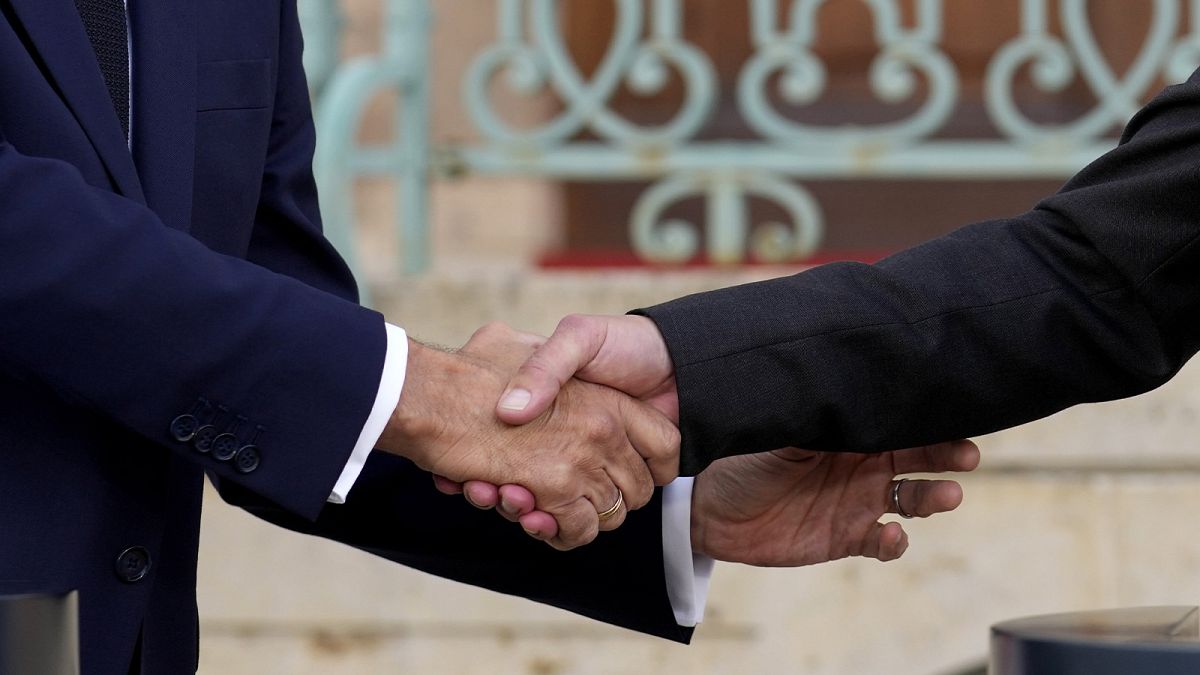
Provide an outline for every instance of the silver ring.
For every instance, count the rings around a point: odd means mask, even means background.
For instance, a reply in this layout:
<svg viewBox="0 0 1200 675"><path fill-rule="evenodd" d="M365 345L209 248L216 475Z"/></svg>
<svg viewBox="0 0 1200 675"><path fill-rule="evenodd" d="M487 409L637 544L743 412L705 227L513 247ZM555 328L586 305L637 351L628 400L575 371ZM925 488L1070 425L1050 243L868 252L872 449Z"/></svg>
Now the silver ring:
<svg viewBox="0 0 1200 675"><path fill-rule="evenodd" d="M905 478L901 478L893 483L891 491L891 501L893 508L898 515L906 519L910 519L915 516L903 509L900 503L900 487L909 480Z"/></svg>

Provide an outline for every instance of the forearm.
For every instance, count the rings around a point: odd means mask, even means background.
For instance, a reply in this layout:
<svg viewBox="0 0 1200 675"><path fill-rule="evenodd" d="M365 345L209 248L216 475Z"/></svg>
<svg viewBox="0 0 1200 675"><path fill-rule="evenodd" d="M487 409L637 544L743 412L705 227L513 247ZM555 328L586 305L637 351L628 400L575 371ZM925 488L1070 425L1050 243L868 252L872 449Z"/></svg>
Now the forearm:
<svg viewBox="0 0 1200 675"><path fill-rule="evenodd" d="M645 310L665 335L675 367L680 399L684 473L695 473L717 457L792 445L815 449L883 450L981 434L1036 419L1074 404L1134 395L1167 381L1197 349L1200 333L1193 319L1200 307L1200 248L1193 243L1200 233L1200 201L1196 167L1200 165L1200 85L1193 83L1162 96L1131 124L1128 142L1077 176L1059 193L1023 216L974 225L892 257L876 265L834 264L791 277L689 297Z"/></svg>
<svg viewBox="0 0 1200 675"><path fill-rule="evenodd" d="M296 531L331 538L383 557L436 575L509 594L519 595L605 622L681 642L689 641L692 631L676 624L664 581L660 499L656 496L649 506L631 515L622 527L577 550L562 553L529 538L515 525L467 505L461 498L442 495L435 490L428 474L395 455L375 452L345 505L327 508L313 524L251 496L238 486L222 487L223 496L260 517Z"/></svg>
<svg viewBox="0 0 1200 675"><path fill-rule="evenodd" d="M186 234L166 227L144 206L86 184L74 168L62 162L24 156L0 140L0 316L4 316L0 368L10 376L36 380L53 388L67 403L89 407L166 448L181 452L222 477L246 483L270 498L311 516L321 508L366 416L382 362L384 331L379 315L247 262L212 252ZM239 414L246 418L240 431L247 441L261 425L262 468L246 476L170 437L169 426L173 417L193 409L201 397L230 410L220 424L231 425Z"/></svg>

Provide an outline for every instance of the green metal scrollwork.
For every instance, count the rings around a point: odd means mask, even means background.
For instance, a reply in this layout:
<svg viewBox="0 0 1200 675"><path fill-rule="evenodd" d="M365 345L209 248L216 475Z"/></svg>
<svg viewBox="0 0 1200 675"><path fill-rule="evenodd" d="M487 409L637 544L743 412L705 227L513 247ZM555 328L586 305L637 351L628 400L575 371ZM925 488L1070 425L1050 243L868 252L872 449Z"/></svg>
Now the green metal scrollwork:
<svg viewBox="0 0 1200 675"><path fill-rule="evenodd" d="M738 263L749 254L768 260L801 260L819 245L824 227L821 206L797 180L861 177L1005 178L1067 177L1113 145L1104 135L1139 108L1156 80L1182 81L1200 64L1200 0L1146 0L1151 19L1138 57L1121 75L1108 63L1090 24L1086 0L1019 0L1020 31L992 57L985 75L984 104L1001 137L990 139L938 138L961 95L958 71L942 49L944 0L916 0L912 26L904 26L901 0L861 0L870 11L878 53L868 72L871 90L884 105L907 101L920 90L924 98L905 119L873 125L823 125L799 122L777 111L775 99L799 107L816 102L826 89L826 69L815 51L819 13L828 0L746 0L753 49L731 92L743 117L758 139L696 139L720 99L719 82L710 58L683 35L684 0L613 0L615 23L599 68L586 77L572 59L561 28L559 0L496 0L496 40L478 54L461 83L463 103L481 138L468 144L438 147L428 136L430 7L426 0L385 0L382 53L336 66L340 17L333 0L300 0L308 48L305 63L316 93L319 146L315 165L330 239L353 261L355 250L352 186L356 176L384 174L395 179L400 198L399 231L405 270L416 273L428 267L427 198L431 176L531 174L558 180L652 180L631 213L631 236L636 252L650 261L685 261L701 254L716 262ZM1015 81L1027 68L1036 87L1052 92L1081 81L1095 96L1094 106L1072 122L1049 124L1029 118L1018 105ZM657 125L636 124L612 109L613 96L623 85L643 95L662 91L674 71L683 97L672 119ZM507 122L490 101L498 77L514 96L555 96L561 109L539 124L521 127ZM380 92L390 92L398 98L395 141L361 148L354 139L365 107ZM704 224L663 219L671 205L696 196L707 200ZM767 199L781 206L789 222L748 224L748 198ZM1053 11L1062 35L1049 31ZM596 140L579 140L585 130Z"/></svg>

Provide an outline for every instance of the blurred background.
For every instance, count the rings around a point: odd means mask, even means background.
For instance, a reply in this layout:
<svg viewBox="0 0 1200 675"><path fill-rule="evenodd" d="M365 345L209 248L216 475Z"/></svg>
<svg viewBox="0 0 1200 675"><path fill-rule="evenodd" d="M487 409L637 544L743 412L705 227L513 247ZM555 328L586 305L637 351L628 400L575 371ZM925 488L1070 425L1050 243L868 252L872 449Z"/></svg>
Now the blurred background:
<svg viewBox="0 0 1200 675"><path fill-rule="evenodd" d="M492 319L547 334L567 312L619 313L688 293L783 274L833 260L871 261L966 223L1023 212L1115 142L1125 120L1163 86L1185 79L1200 62L1200 0L611 0L300 0L319 139L316 169L328 233L354 266L368 302L420 339L456 346ZM1166 387L1136 399L1069 410L1046 420L980 440L984 465L964 482L967 501L953 516L905 523L913 545L903 559L889 564L852 560L793 571L718 565L705 621L688 648L587 621L560 611L415 573L336 544L300 537L263 524L208 495L202 538L199 589L203 673L508 673L536 675L665 672L931 675L970 672L984 662L990 623L1029 614L1200 601L1200 443L1200 372L1191 365Z"/></svg>

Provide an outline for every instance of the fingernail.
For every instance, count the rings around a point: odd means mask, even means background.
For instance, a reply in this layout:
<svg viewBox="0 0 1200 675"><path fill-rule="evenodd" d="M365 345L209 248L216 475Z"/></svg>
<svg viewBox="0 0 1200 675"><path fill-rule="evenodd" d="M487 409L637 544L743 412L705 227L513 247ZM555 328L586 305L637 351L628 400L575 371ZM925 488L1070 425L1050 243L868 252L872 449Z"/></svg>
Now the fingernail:
<svg viewBox="0 0 1200 675"><path fill-rule="evenodd" d="M528 390L522 389L513 389L506 393L501 399L499 406L504 409L517 411L524 410L528 405L531 399L531 394Z"/></svg>
<svg viewBox="0 0 1200 675"><path fill-rule="evenodd" d="M516 515L517 511L515 507L513 507L507 499L501 498L499 505L499 509L506 514L511 515Z"/></svg>
<svg viewBox="0 0 1200 675"><path fill-rule="evenodd" d="M540 530L527 528L523 528L527 535L539 539L543 536Z"/></svg>

